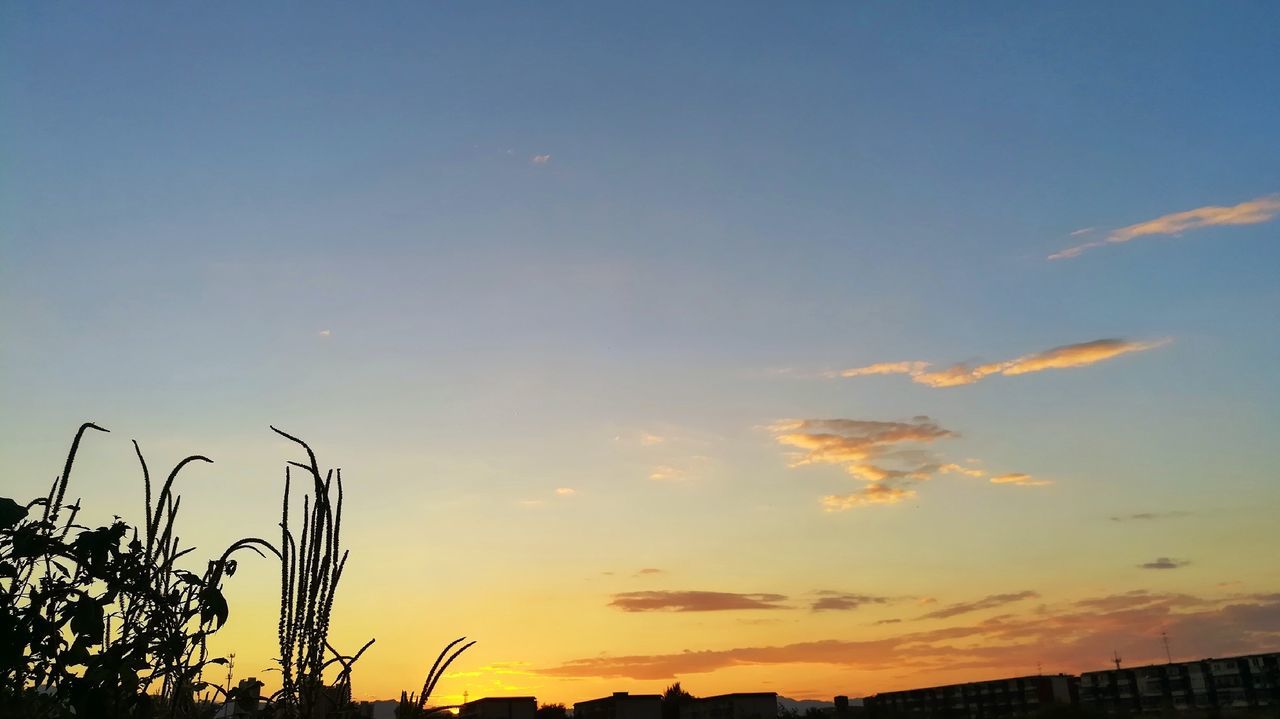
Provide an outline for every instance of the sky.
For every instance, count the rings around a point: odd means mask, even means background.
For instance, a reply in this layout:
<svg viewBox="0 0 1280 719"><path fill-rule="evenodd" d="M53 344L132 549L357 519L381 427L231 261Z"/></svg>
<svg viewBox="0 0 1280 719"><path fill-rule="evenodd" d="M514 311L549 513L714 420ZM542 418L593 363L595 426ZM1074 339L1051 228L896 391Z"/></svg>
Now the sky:
<svg viewBox="0 0 1280 719"><path fill-rule="evenodd" d="M36 497L58 472L77 425L92 420L113 431L85 440L69 494L84 498L89 523L141 516L141 483L129 439L137 439L154 469L198 452L214 459L183 474L182 538L211 557L240 536L276 533L285 462L300 457L268 424L304 438L346 479L345 539L352 553L335 608L334 644L352 650L375 637L354 676L357 697L386 699L418 686L440 646L462 634L478 641L440 685L438 701L518 693L566 703L620 691L655 692L676 679L697 695L749 690L823 699L965 680L1105 668L1116 651L1130 664L1164 659L1161 631L1178 659L1280 648L1276 447L1280 445L1280 136L1280 7L1273 3L531 3L389 3L3 4L0 19L0 452L5 496ZM213 648L236 653L236 675L271 679L277 582L270 563L247 558L226 585L232 613Z"/></svg>

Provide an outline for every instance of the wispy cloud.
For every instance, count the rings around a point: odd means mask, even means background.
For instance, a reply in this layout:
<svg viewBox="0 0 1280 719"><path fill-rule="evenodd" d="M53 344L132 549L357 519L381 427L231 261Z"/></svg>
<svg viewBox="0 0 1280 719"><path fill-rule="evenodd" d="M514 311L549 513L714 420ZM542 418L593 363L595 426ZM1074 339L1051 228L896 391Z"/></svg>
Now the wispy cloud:
<svg viewBox="0 0 1280 719"><path fill-rule="evenodd" d="M564 487L560 487L555 490L555 494L558 496L571 496L576 494L576 490L572 488Z"/></svg>
<svg viewBox="0 0 1280 719"><path fill-rule="evenodd" d="M1185 232L1206 227L1257 224L1271 221L1280 211L1280 194L1260 197L1231 206L1207 206L1171 214L1113 230L1103 239L1070 247L1048 256L1049 260L1073 259L1089 249L1128 242L1142 237L1180 235Z"/></svg>
<svg viewBox="0 0 1280 719"><path fill-rule="evenodd" d="M816 593L819 597L811 603L810 610L815 611L822 611L837 610L842 611L855 610L866 605L877 605L886 604L893 600L889 597L854 593L848 593L829 590L823 590Z"/></svg>
<svg viewBox="0 0 1280 719"><path fill-rule="evenodd" d="M881 363L829 373L827 375L847 378L872 375L901 374L909 376L914 382L937 388L973 384L993 375L1015 376L1048 370L1084 367L1131 353L1144 351L1164 346L1173 341L1168 338L1150 341L1135 341L1112 338L1061 346L1003 361L979 364L957 363L931 371L932 364L924 361L908 361Z"/></svg>
<svg viewBox="0 0 1280 719"><path fill-rule="evenodd" d="M551 154L534 154L530 160L531 164L538 165L547 165L551 160Z"/></svg>
<svg viewBox="0 0 1280 719"><path fill-rule="evenodd" d="M665 573L665 570L658 568L648 567L640 569L636 572L636 576L651 576Z"/></svg>
<svg viewBox="0 0 1280 719"><path fill-rule="evenodd" d="M649 479L653 481L675 481L685 479L686 473L681 469L667 465L659 465L650 472Z"/></svg>
<svg viewBox="0 0 1280 719"><path fill-rule="evenodd" d="M914 375L922 372L929 366L929 362L917 361L904 361L900 362L888 362L875 364L863 367L846 369L831 374L845 378L861 376L899 374L907 374Z"/></svg>
<svg viewBox="0 0 1280 719"><path fill-rule="evenodd" d="M332 331L329 329L322 329L317 333L318 337L327 338L332 336Z"/></svg>
<svg viewBox="0 0 1280 719"><path fill-rule="evenodd" d="M1009 484L1019 486L1043 486L1052 484L1051 480L1038 479L1024 473L1008 473L991 477L989 481L995 484Z"/></svg>
<svg viewBox="0 0 1280 719"><path fill-rule="evenodd" d="M788 609L787 605L779 604L788 598L784 595L765 593L736 593L705 591L640 591L615 594L609 605L627 612L689 612Z"/></svg>
<svg viewBox="0 0 1280 719"><path fill-rule="evenodd" d="M1157 512L1142 512L1125 515L1117 515L1110 517L1111 521L1117 522L1136 521L1148 521L1189 516L1192 512L1181 510L1173 510L1175 511Z"/></svg>
<svg viewBox="0 0 1280 719"><path fill-rule="evenodd" d="M1016 592L990 595L974 601L951 604L923 615L920 619L942 619L999 607L1028 599L1039 598L1039 593L1031 590Z"/></svg>
<svg viewBox="0 0 1280 719"><path fill-rule="evenodd" d="M1140 568L1158 570L1177 569L1188 565L1189 561L1164 557L1160 557L1152 561L1144 563L1139 565Z"/></svg>
<svg viewBox="0 0 1280 719"><path fill-rule="evenodd" d="M1217 656L1267 651L1280 642L1280 594L1218 598L1141 592L1096 598L1093 605L1071 602L1046 607L1036 606L1020 613L920 631L856 640L833 638L789 644L702 649L677 649L667 653L636 655L602 655L576 659L537 671L548 676L667 680L678 676L712 672L736 666L823 665L860 670L913 669L900 677L901 685L884 687L891 690L920 683L921 676L959 668L990 675L1022 670L1038 662L1062 672L1093 669L1116 648L1133 663L1164 658L1152 627L1164 627L1170 635L1194 641L1198 655Z"/></svg>
<svg viewBox="0 0 1280 719"><path fill-rule="evenodd" d="M986 477L986 473L981 469L969 467L954 463L948 463L939 466L938 471L943 474L959 474L974 478L982 478Z"/></svg>
<svg viewBox="0 0 1280 719"><path fill-rule="evenodd" d="M891 505L915 498L917 494L913 486L938 474L959 474L976 478L989 476L984 470L953 463L938 463L923 447L938 440L956 437L955 433L926 416L918 416L907 421L889 421L838 419L783 420L770 427L778 443L795 450L790 453L790 467L818 464L836 464L851 476L869 484L849 493L826 495L820 502L827 511L834 512L872 505ZM1024 473L992 476L993 483L1048 484L1047 480L1036 480Z"/></svg>

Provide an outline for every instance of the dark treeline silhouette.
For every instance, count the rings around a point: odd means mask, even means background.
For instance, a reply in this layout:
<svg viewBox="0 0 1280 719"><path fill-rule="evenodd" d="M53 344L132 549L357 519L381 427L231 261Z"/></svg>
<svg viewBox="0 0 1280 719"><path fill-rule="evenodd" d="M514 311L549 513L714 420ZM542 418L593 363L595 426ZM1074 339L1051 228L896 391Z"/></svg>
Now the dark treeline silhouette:
<svg viewBox="0 0 1280 719"><path fill-rule="evenodd" d="M196 549L182 546L177 523L183 501L174 488L181 473L192 463L212 463L206 456L192 455L179 462L156 487L138 442L133 443L142 474L143 520L132 525L118 517L106 526L93 528L76 523L82 505L66 500L78 448L89 431L108 432L89 422L77 430L61 472L46 495L24 502L0 496L0 717L19 719L82 717L161 719L256 716L266 719L313 719L361 716L364 712L351 701L353 665L373 643L372 638L352 654L344 654L329 643L330 617L348 555L341 542L343 487L340 470L321 470L314 451L304 441L272 427L305 451L306 461L287 463L278 546L260 537L243 537L206 562L204 572L188 571L179 563ZM231 612L223 592L224 582L235 574L241 550L280 562L280 598L278 631L280 690L262 697L262 682L248 678L235 683L226 658L209 655L207 640L227 622ZM403 696L398 717L424 717L444 709L425 706L443 671L472 644L459 639L445 647L428 673L420 692ZM305 476L300 527L291 523L291 491L295 469Z"/></svg>
<svg viewBox="0 0 1280 719"><path fill-rule="evenodd" d="M535 714L536 719L567 719L568 715L568 709L563 703L552 703L540 705Z"/></svg>

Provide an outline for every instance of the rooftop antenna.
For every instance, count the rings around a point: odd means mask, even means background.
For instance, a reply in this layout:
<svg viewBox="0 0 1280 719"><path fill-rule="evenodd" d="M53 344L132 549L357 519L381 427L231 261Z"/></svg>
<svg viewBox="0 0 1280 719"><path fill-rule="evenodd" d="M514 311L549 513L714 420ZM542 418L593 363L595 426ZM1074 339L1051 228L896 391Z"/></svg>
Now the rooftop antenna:
<svg viewBox="0 0 1280 719"><path fill-rule="evenodd" d="M463 697L463 704L469 703L468 702L469 692L465 689L464 688Z"/></svg>
<svg viewBox="0 0 1280 719"><path fill-rule="evenodd" d="M1162 630L1161 635L1163 643L1166 653L1167 660L1169 664L1173 663L1170 650L1169 643L1166 631Z"/></svg>
<svg viewBox="0 0 1280 719"><path fill-rule="evenodd" d="M1041 661L1040 663L1038 660L1037 665L1037 675L1041 675L1043 674Z"/></svg>
<svg viewBox="0 0 1280 719"><path fill-rule="evenodd" d="M1118 671L1121 667L1121 663L1122 659L1113 648L1113 663Z"/></svg>

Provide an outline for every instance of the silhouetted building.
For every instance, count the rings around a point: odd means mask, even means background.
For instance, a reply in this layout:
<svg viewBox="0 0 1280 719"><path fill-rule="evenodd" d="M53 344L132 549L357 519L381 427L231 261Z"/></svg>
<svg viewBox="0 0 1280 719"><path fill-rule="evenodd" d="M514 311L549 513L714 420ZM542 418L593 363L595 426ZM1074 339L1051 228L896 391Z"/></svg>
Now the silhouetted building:
<svg viewBox="0 0 1280 719"><path fill-rule="evenodd" d="M833 700L833 707L826 712L837 719L860 719L865 716L865 708L861 699L856 699L852 703L847 695L836 695Z"/></svg>
<svg viewBox="0 0 1280 719"><path fill-rule="evenodd" d="M932 717L954 719L996 719L1004 717L1024 717L1034 715L1043 707L1055 704L1067 705L1077 703L1077 677L1059 674L1046 676L1038 675L940 686L877 694L862 700L869 719L889 719L893 717Z"/></svg>
<svg viewBox="0 0 1280 719"><path fill-rule="evenodd" d="M1084 707L1106 713L1126 713L1183 710L1280 706L1280 653L1261 654L1114 669L1082 673L1080 681L1080 702Z"/></svg>
<svg viewBox="0 0 1280 719"><path fill-rule="evenodd" d="M537 711L537 702L535 697L487 697L465 703L460 707L458 715L459 719L534 719Z"/></svg>
<svg viewBox="0 0 1280 719"><path fill-rule="evenodd" d="M777 694L773 692L735 693L694 699L683 705L680 710L680 719L776 719L778 711Z"/></svg>
<svg viewBox="0 0 1280 719"><path fill-rule="evenodd" d="M632 695L626 692L616 692L610 696L574 703L574 719L662 719L662 695Z"/></svg>

